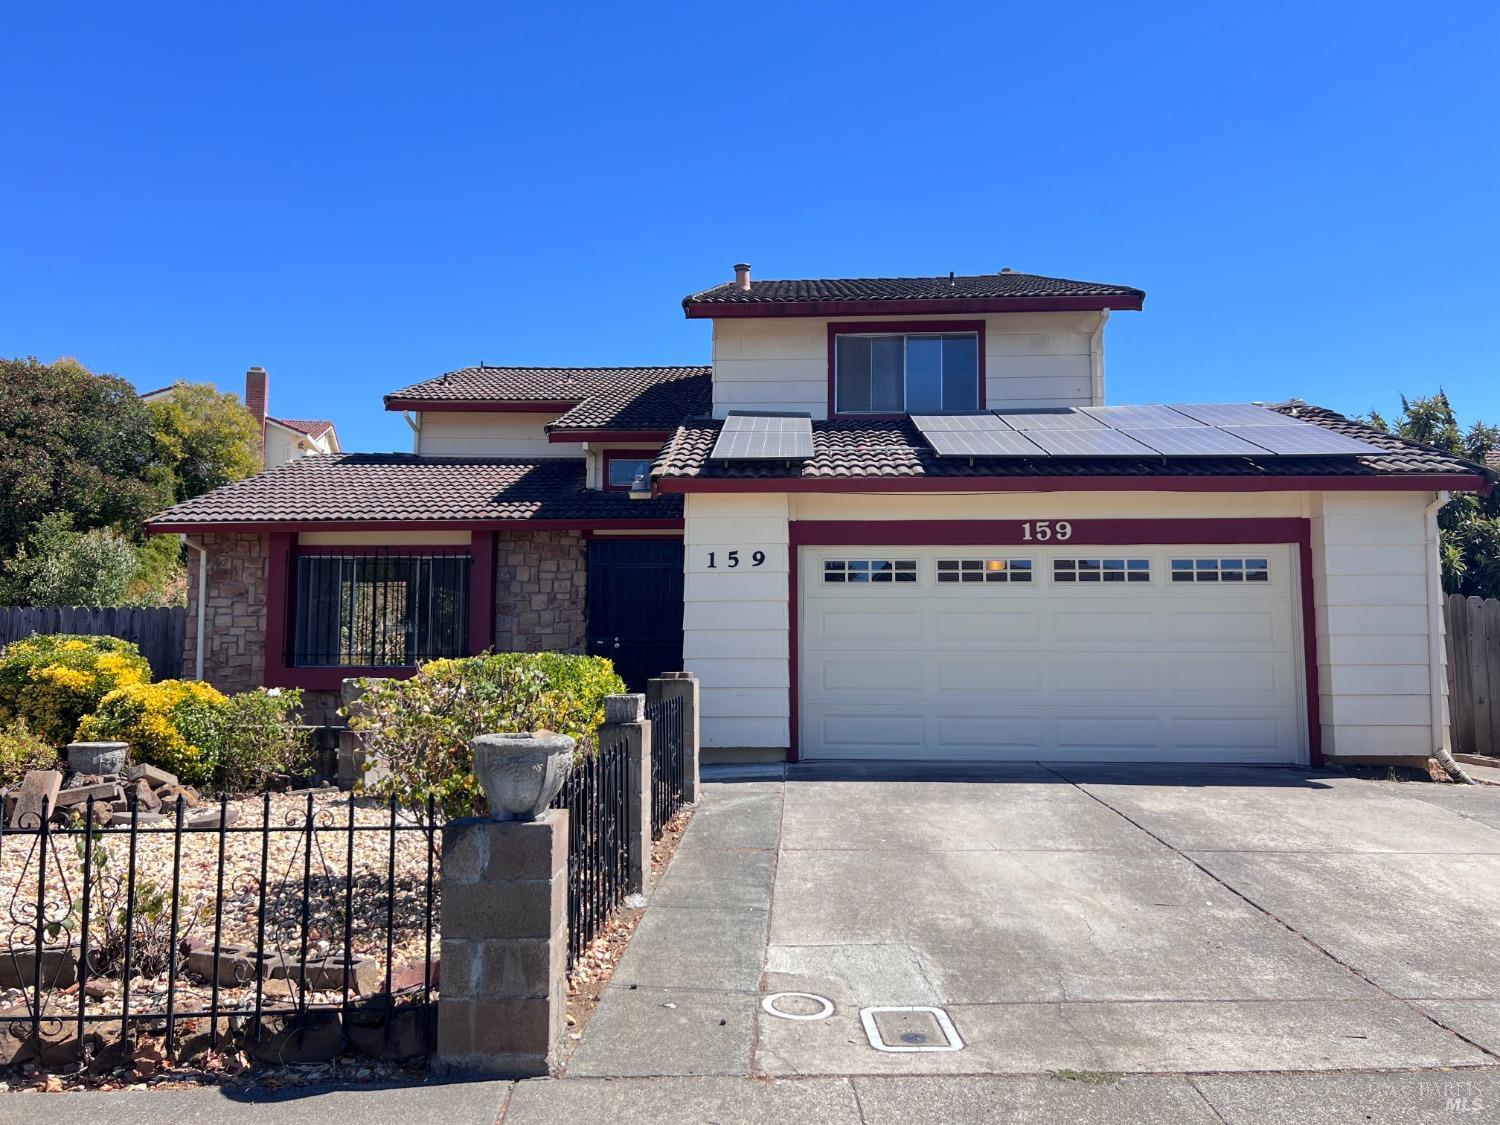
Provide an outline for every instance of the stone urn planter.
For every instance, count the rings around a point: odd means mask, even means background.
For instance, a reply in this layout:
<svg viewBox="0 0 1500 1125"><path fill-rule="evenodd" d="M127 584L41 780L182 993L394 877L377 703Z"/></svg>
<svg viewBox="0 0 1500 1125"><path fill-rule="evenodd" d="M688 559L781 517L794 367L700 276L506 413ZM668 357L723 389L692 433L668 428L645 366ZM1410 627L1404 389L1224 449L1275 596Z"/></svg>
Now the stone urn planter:
<svg viewBox="0 0 1500 1125"><path fill-rule="evenodd" d="M66 748L66 758L69 768L80 774L103 776L123 774L126 767L128 744L124 742L106 741L91 742L72 742Z"/></svg>
<svg viewBox="0 0 1500 1125"><path fill-rule="evenodd" d="M474 771L490 804L492 819L503 821L531 821L542 815L557 795L573 766L575 740L568 736L543 731L534 733L486 734L471 740Z"/></svg>

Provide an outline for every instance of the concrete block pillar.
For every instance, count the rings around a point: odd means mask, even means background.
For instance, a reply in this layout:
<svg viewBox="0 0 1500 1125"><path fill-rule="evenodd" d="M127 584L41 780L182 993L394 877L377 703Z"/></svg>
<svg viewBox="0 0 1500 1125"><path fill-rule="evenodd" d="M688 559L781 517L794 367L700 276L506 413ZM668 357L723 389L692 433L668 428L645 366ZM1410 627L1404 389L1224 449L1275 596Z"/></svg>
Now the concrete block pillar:
<svg viewBox="0 0 1500 1125"><path fill-rule="evenodd" d="M651 821L652 817L651 752L651 723L645 719L645 696L641 694L619 694L605 697L605 721L598 730L598 745L602 751L625 742L628 755L627 777L629 810L629 822L627 836L628 868L628 892L643 893L651 868Z"/></svg>
<svg viewBox="0 0 1500 1125"><path fill-rule="evenodd" d="M661 677L648 681L648 700L676 698L682 699L684 740L684 802L691 804L696 803L700 796L700 723L699 680L690 672L665 672Z"/></svg>
<svg viewBox="0 0 1500 1125"><path fill-rule="evenodd" d="M451 821L443 830L441 955L443 967L434 1073L452 1076L531 1077L556 1073L565 1023L567 939L567 874L568 812L551 809L535 822L497 822L484 817Z"/></svg>

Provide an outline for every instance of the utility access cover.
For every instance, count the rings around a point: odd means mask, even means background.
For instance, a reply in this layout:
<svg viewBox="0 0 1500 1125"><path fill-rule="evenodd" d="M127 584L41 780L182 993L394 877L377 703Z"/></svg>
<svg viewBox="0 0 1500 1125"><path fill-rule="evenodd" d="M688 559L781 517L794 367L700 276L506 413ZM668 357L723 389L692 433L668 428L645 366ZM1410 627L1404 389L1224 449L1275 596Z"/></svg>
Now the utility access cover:
<svg viewBox="0 0 1500 1125"><path fill-rule="evenodd" d="M871 1046L880 1051L889 1053L952 1052L963 1049L964 1044L947 1013L941 1007L870 1007L861 1010L861 1019Z"/></svg>

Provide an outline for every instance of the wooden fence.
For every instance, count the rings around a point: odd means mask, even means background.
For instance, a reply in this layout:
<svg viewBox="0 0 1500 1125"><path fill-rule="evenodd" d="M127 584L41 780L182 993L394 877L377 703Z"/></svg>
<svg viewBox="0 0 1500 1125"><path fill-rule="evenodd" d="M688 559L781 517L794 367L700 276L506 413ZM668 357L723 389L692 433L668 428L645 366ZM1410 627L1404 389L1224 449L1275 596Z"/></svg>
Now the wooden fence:
<svg viewBox="0 0 1500 1125"><path fill-rule="evenodd" d="M151 665L155 679L179 678L182 671L182 656L187 610L182 607L0 607L0 646L37 633L62 633L115 636L136 643Z"/></svg>
<svg viewBox="0 0 1500 1125"><path fill-rule="evenodd" d="M1445 619L1448 650L1449 700L1454 751L1500 757L1500 600L1455 595L1445 598Z"/></svg>

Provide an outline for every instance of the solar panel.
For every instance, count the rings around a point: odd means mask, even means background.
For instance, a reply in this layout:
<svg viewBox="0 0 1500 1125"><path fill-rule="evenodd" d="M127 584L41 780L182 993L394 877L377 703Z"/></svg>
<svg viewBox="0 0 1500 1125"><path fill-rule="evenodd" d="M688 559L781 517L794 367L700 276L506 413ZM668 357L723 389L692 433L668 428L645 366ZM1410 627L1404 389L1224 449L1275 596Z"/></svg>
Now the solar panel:
<svg viewBox="0 0 1500 1125"><path fill-rule="evenodd" d="M995 415L1012 428L1019 431L1067 429L1090 429L1099 428L1104 424L1088 415L1071 409L1063 411L1012 412L997 411Z"/></svg>
<svg viewBox="0 0 1500 1125"><path fill-rule="evenodd" d="M945 415L912 415L912 421L922 433L945 431L1003 431L1009 428L992 413Z"/></svg>
<svg viewBox="0 0 1500 1125"><path fill-rule="evenodd" d="M710 456L710 460L806 460L814 454L810 414L731 412L726 419Z"/></svg>
<svg viewBox="0 0 1500 1125"><path fill-rule="evenodd" d="M982 457L1045 457L1047 453L1019 432L1001 429L987 430L944 430L924 431L924 436L936 454L941 457L959 456Z"/></svg>
<svg viewBox="0 0 1500 1125"><path fill-rule="evenodd" d="M1135 439L1164 456L1173 457L1218 456L1262 456L1266 453L1262 448L1231 433L1206 425L1193 425L1177 428L1160 427L1150 428L1126 428L1118 431Z"/></svg>
<svg viewBox="0 0 1500 1125"><path fill-rule="evenodd" d="M1049 455L1086 457L1105 456L1155 456L1154 450L1120 431L1101 427L1096 429L1076 430L1048 430L1028 431L1025 436L1043 448Z"/></svg>
<svg viewBox="0 0 1500 1125"><path fill-rule="evenodd" d="M1386 454L1390 451L1309 423L1297 421L1294 425L1279 424L1224 427L1224 431L1249 441L1276 455L1337 456Z"/></svg>
<svg viewBox="0 0 1500 1125"><path fill-rule="evenodd" d="M1297 424L1299 420L1271 409L1248 403L1229 403L1225 404L1172 404L1171 409L1205 424L1218 427L1231 426L1282 424Z"/></svg>
<svg viewBox="0 0 1500 1125"><path fill-rule="evenodd" d="M1168 428L1178 428L1194 425L1193 421L1170 407L1155 405L1130 406L1082 407L1085 413L1115 429Z"/></svg>

